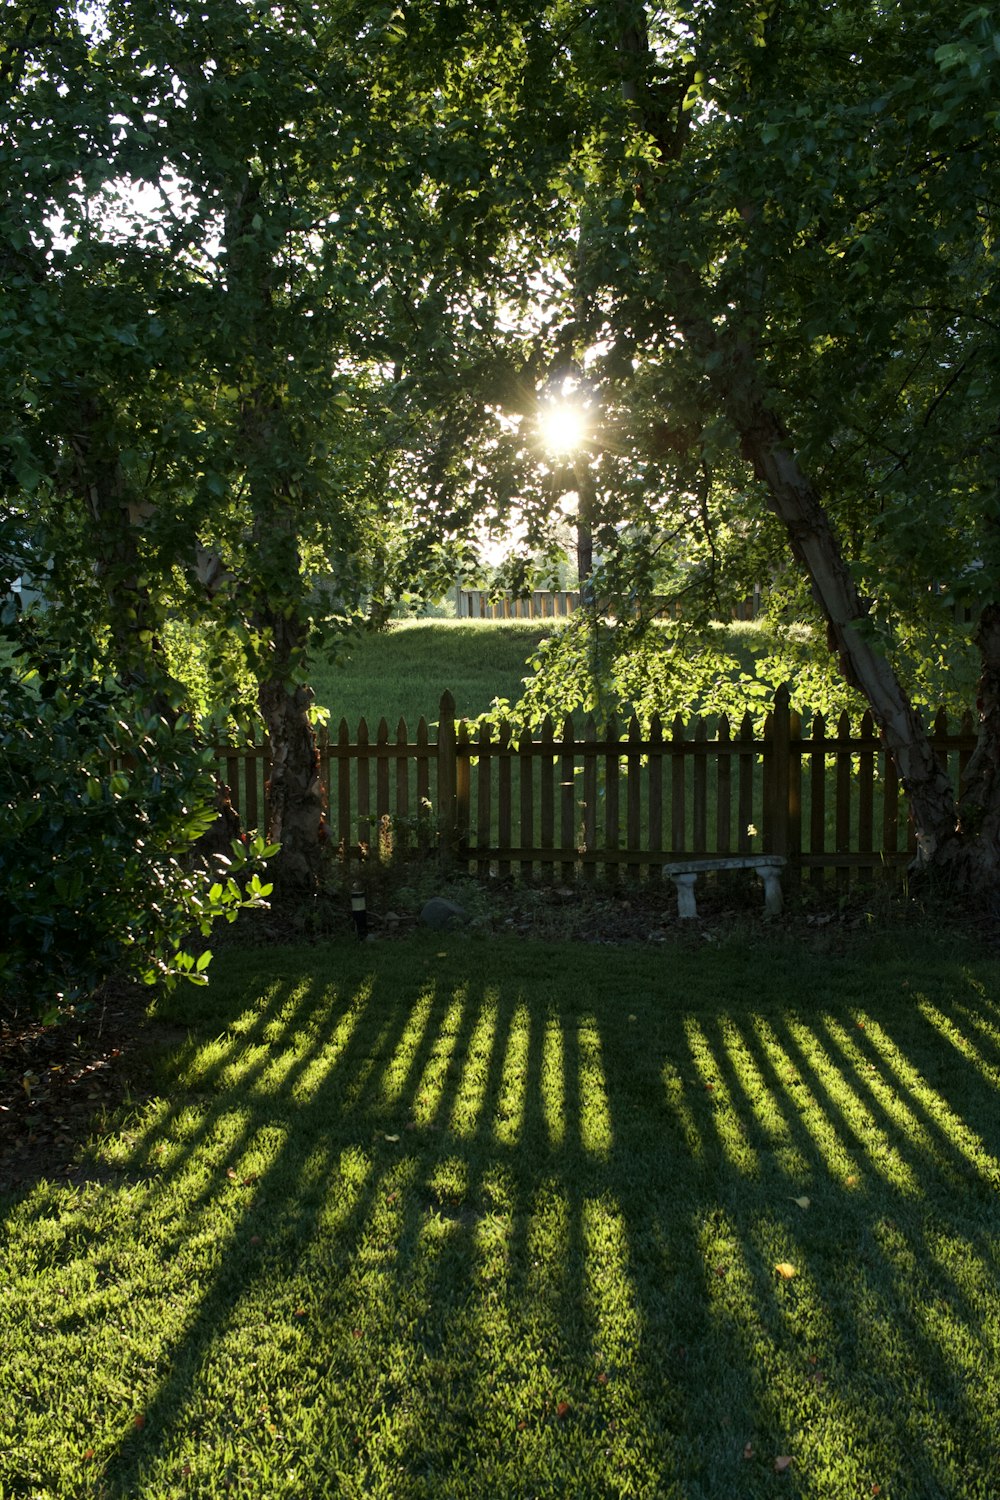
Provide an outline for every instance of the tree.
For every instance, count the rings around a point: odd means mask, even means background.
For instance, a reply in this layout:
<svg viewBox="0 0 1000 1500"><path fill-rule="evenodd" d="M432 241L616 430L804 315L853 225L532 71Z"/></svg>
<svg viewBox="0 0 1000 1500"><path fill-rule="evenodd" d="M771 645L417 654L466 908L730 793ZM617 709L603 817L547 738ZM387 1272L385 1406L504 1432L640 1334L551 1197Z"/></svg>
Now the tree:
<svg viewBox="0 0 1000 1500"><path fill-rule="evenodd" d="M532 182L534 206L521 216L502 188L509 239L535 235L539 283L553 266L574 291L548 341L584 362L597 399L626 413L616 437L631 473L655 460L664 476L646 518L667 531L698 493L697 472L743 475L737 494L756 532L755 510L765 506L810 587L844 677L872 707L909 797L922 865L948 866L956 880L993 880L1000 860L1000 606L997 601L997 287L993 269L998 199L995 87L998 26L991 6L974 7L957 27L934 6L889 7L863 0L830 6L787 0L762 5L690 0L654 8L623 0L614 6L507 7L508 51L546 60L543 100L559 127L540 151L534 113L516 90L494 91L492 126L506 163ZM942 641L955 628L945 609L960 591L978 610L980 745L957 807L905 685L921 638ZM552 230L539 225L538 204L559 205ZM573 255L565 254L567 205L574 219ZM724 487L714 484L705 496L716 504ZM453 108L472 109L456 89Z"/></svg>
<svg viewBox="0 0 1000 1500"><path fill-rule="evenodd" d="M304 673L316 617L349 623L374 583L380 592L442 567L450 541L502 520L518 502L529 547L537 547L561 491L557 473L538 466L530 437L540 394L569 369L583 374L603 417L599 455L576 476L589 522L612 564L625 538L624 571L700 536L701 562L688 581L719 587L719 538L731 561L782 536L811 589L846 677L873 707L910 797L923 863L951 863L957 877L990 876L1000 855L996 467L997 293L991 265L996 226L995 27L991 7L974 7L957 28L928 3L898 11L875 0L639 3L457 6L428 3L255 6L216 0L194 12L112 0L88 26L58 4L44 13L18 2L1 62L10 85L5 111L5 399L14 416L4 464L13 491L32 494L53 581L111 641L122 675L169 700L156 643L165 608L227 620L255 663L278 761L272 795L292 883L312 880L320 809ZM976 602L983 662L980 752L957 809L908 693L923 642L943 639L945 588ZM633 592L657 587L656 567L644 565ZM333 581L317 596L318 557Z"/></svg>
<svg viewBox="0 0 1000 1500"><path fill-rule="evenodd" d="M468 522L451 508L447 468L462 431L443 400L415 400L403 377L405 353L423 339L429 369L450 321L432 251L444 225L419 197L420 166L395 137L399 121L373 88L370 61L392 33L385 8L345 6L327 18L293 4L261 8L217 0L197 12L110 0L87 14L68 6L7 5L8 39L0 59L8 86L0 124L5 185L2 231L4 486L8 504L29 517L54 604L48 629L104 648L119 680L163 715L180 711L184 692L168 671L162 631L170 620L211 620L228 631L258 679L258 703L272 747L268 837L283 846L274 874L280 888L300 889L316 883L322 811L306 664L321 632L329 646L359 623L373 590L439 584L453 538ZM405 457L415 468L434 431L438 476L416 492L421 514L394 481Z"/></svg>

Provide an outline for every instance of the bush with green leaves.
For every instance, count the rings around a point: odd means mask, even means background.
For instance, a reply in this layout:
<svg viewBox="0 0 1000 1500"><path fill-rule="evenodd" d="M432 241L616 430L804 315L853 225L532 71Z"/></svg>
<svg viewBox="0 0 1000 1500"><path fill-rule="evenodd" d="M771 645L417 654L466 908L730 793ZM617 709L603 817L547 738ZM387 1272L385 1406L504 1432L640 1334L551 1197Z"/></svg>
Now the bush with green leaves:
<svg viewBox="0 0 1000 1500"><path fill-rule="evenodd" d="M147 712L113 680L102 680L75 663L56 672L37 665L27 670L0 665L0 1011L29 1011L52 1019L116 974L149 984L183 978L205 984L210 952L192 953L187 946L192 933L207 935L218 918L234 919L240 908L261 905L269 891L256 872L238 880L248 861L275 853L258 841L249 851L237 842L231 860L199 858L194 846L216 818L212 752L199 745L189 720L183 716L172 722Z"/></svg>

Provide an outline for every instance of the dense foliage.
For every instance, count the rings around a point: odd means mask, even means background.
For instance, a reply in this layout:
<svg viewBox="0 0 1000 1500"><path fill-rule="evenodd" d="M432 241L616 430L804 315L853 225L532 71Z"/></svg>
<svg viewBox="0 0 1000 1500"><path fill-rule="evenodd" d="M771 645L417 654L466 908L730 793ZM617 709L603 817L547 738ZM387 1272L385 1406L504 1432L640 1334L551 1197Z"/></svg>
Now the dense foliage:
<svg viewBox="0 0 1000 1500"><path fill-rule="evenodd" d="M967 817L943 782L914 708L956 656L956 602L979 616L985 764L996 761L994 582L998 568L998 360L996 75L1000 26L990 4L956 16L934 4L795 0L450 5L212 1L195 10L136 0L47 9L8 0L0 104L0 399L5 415L0 477L7 502L39 540L53 599L72 600L82 628L106 632L119 678L145 689L163 678L167 628L206 620L237 652L213 659L219 700L248 663L276 756L269 831L284 842L282 877L306 886L315 879L321 810L305 680L314 648L467 562L480 534L515 519L533 557L573 519L580 567L594 609L642 619L678 599L692 628L712 620L755 584L809 612L845 681L870 705L906 783L926 862L974 828L990 864L1000 860L999 783L979 777ZM574 454L544 455L544 411L566 394L582 406L586 441ZM678 651L650 682L684 668Z"/></svg>
<svg viewBox="0 0 1000 1500"><path fill-rule="evenodd" d="M210 952L190 952L192 934L207 935L216 919L233 919L242 906L260 904L269 890L256 874L236 882L247 855L238 846L231 861L199 859L193 847L217 817L210 755L198 747L185 718L172 723L144 713L114 681L95 679L83 665L51 660L40 671L18 672L6 665L0 678L0 1008L50 1016L90 995L99 984L117 973L147 983L184 977L203 983Z"/></svg>

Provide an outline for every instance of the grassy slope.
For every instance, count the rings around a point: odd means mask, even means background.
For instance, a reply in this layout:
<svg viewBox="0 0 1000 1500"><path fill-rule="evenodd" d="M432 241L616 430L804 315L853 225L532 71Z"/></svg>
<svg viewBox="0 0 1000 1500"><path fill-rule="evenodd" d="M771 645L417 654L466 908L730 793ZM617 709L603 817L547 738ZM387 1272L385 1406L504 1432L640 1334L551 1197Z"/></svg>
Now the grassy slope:
<svg viewBox="0 0 1000 1500"><path fill-rule="evenodd" d="M6 1285L0 1308L0 1495L51 1499L242 1495L253 1500L657 1497L882 1496L983 1500L996 1495L998 1376L1000 977L995 959L947 939L860 939L849 953L818 954L786 942L651 951L426 937L404 943L225 953L210 991L177 995L160 1014L192 1031L164 1066L162 1096L109 1129L91 1151L81 1187L44 1183L3 1205Z"/></svg>
<svg viewBox="0 0 1000 1500"><path fill-rule="evenodd" d="M429 620L394 624L387 632L362 638L343 667L318 665L311 678L318 703L330 709L334 728L343 716L353 728L364 715L373 729L381 717L386 717L393 732L401 715L412 730L422 715L432 724L438 721L440 697L445 690L453 692L459 716L474 717L488 710L494 697L519 698L529 656L550 628L541 623Z"/></svg>

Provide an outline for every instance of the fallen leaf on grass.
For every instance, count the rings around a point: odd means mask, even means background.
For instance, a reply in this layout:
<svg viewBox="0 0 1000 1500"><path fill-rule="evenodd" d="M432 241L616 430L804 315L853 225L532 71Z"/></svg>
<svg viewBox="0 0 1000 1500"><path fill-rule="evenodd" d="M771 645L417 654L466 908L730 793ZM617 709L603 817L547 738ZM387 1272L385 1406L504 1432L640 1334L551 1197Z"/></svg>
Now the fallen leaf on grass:
<svg viewBox="0 0 1000 1500"><path fill-rule="evenodd" d="M391 1143L398 1143L401 1137L397 1134L384 1134L384 1140Z"/></svg>
<svg viewBox="0 0 1000 1500"><path fill-rule="evenodd" d="M793 1462L792 1456L788 1455L775 1457L774 1464L774 1469L776 1473L784 1473L789 1469Z"/></svg>
<svg viewBox="0 0 1000 1500"><path fill-rule="evenodd" d="M92 1448L87 1448L82 1455L82 1462L89 1462L93 1460L95 1456L95 1450Z"/></svg>
<svg viewBox="0 0 1000 1500"><path fill-rule="evenodd" d="M608 1381L608 1374L602 1371L597 1374L597 1383L601 1385L607 1385Z"/></svg>
<svg viewBox="0 0 1000 1500"><path fill-rule="evenodd" d="M803 1210L807 1210L810 1206L810 1199L806 1196L792 1198L792 1201Z"/></svg>
<svg viewBox="0 0 1000 1500"><path fill-rule="evenodd" d="M780 1262L775 1265L775 1270L779 1277L783 1279L790 1280L797 1274L796 1267L792 1264L788 1262Z"/></svg>
<svg viewBox="0 0 1000 1500"><path fill-rule="evenodd" d="M755 1450L750 1442L748 1442L743 1449L743 1459L749 1461L754 1457Z"/></svg>
<svg viewBox="0 0 1000 1500"><path fill-rule="evenodd" d="M556 1410L556 1415L561 1420L567 1416L570 1410L570 1404L564 1400L558 1403Z"/></svg>
<svg viewBox="0 0 1000 1500"><path fill-rule="evenodd" d="M134 1426L137 1430L141 1430L145 1427L146 1421L145 1415L140 1413L134 1414L133 1422Z"/></svg>

